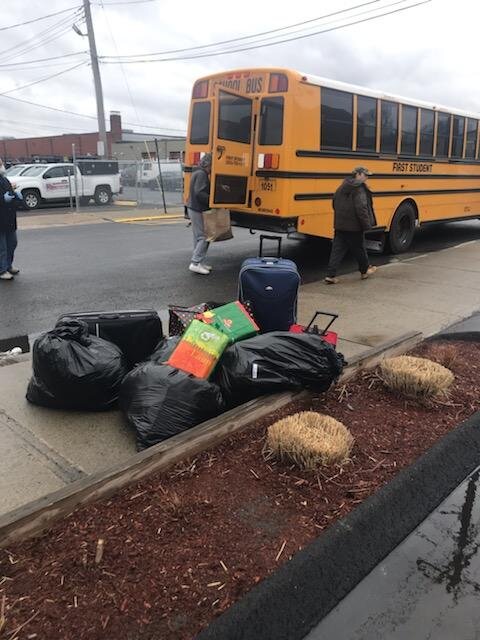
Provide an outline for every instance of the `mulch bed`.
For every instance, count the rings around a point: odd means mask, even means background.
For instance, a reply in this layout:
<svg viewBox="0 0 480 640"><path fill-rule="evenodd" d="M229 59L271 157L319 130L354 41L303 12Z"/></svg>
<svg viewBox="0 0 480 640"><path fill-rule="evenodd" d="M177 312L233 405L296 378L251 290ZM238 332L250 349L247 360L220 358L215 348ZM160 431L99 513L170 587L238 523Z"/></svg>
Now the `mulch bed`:
<svg viewBox="0 0 480 640"><path fill-rule="evenodd" d="M3 638L20 639L150 639L189 640L217 616L335 521L342 517L416 459L446 433L480 408L480 345L472 342L424 343L413 354L429 357L452 369L457 378L449 398L427 405L401 399L386 391L375 372L367 372L325 394L310 397L256 423L254 427L187 462L123 490L112 498L81 508L40 537L0 550L0 615L4 610ZM319 473L305 472L265 458L263 454L266 427L281 416L301 410L315 410L332 415L349 427L356 439L351 460L342 468L324 468ZM104 539L103 557L96 563L97 540Z"/></svg>

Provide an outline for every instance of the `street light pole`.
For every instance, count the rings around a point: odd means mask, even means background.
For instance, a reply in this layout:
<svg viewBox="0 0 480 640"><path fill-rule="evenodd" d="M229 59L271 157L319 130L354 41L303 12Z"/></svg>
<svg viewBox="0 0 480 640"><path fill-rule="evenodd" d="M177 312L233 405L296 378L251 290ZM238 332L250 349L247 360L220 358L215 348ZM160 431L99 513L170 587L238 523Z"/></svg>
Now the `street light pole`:
<svg viewBox="0 0 480 640"><path fill-rule="evenodd" d="M101 157L105 157L108 152L107 139L105 123L105 116L103 98L103 93L99 68L98 57L95 40L92 17L91 13L90 0L83 0L84 9L89 43L91 61L94 80L96 99L99 136L101 144L97 154Z"/></svg>

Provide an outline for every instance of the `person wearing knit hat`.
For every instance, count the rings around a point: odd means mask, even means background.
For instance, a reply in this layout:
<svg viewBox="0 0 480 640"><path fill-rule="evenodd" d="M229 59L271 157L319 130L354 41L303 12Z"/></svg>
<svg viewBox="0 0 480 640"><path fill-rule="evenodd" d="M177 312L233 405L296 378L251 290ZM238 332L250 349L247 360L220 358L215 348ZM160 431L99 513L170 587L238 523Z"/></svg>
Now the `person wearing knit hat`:
<svg viewBox="0 0 480 640"><path fill-rule="evenodd" d="M189 267L189 270L195 273L203 275L209 275L212 269L212 267L204 263L209 246L209 242L206 239L204 227L203 213L209 209L210 187L210 178L212 161L212 157L210 153L205 153L200 160L199 165L193 172L191 177L187 207L188 216L191 222L194 244L194 249Z"/></svg>

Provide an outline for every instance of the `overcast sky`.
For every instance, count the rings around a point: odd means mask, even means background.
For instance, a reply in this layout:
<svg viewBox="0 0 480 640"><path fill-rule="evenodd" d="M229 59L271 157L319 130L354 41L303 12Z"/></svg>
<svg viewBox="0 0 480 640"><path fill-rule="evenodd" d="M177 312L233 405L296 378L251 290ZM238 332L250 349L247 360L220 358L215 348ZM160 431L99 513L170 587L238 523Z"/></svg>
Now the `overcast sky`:
<svg viewBox="0 0 480 640"><path fill-rule="evenodd" d="M158 128L143 131L178 133L185 132L189 97L193 81L202 75L240 67L279 66L480 113L480 83L476 51L480 21L480 3L476 0L432 0L427 4L362 24L270 47L191 60L121 65L101 64L106 113L115 109L121 112L125 127L141 130L136 124ZM91 0L99 56L131 55L188 48L272 30L319 17L325 14L363 4L362 0L332 0L327 3L316 0L263 2L248 0L232 3L227 0L149 0L136 4L122 0ZM3 29L14 24L81 5L81 0L10 0L3 9L0 21L0 92L16 98L92 116L96 115L91 66L84 66L25 89L12 90L88 60L87 54L63 58L39 64L34 70L19 64L88 50L88 42L69 28L74 16L67 13L17 28ZM20 137L96 130L94 119L51 111L12 100L0 95L0 136ZM374 15L365 11L392 11L404 5L397 0L378 0L353 11L351 15L362 13L356 20ZM331 27L344 22L349 14L343 14L344 19L328 18L322 21Z"/></svg>

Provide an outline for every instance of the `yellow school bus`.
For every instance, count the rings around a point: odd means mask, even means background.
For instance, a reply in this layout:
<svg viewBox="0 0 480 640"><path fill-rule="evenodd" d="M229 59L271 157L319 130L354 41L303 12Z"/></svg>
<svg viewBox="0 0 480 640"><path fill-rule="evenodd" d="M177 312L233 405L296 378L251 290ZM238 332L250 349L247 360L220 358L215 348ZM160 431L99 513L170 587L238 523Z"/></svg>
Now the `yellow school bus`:
<svg viewBox="0 0 480 640"><path fill-rule="evenodd" d="M340 183L356 166L365 166L374 174L370 180L378 226L373 235L381 248L387 239L393 253L406 251L411 245L416 227L429 223L480 217L480 172L478 115L392 95L281 68L257 68L230 71L201 78L193 86L185 159L185 200L188 195L189 175L206 151L213 155L210 206L230 208L233 223L247 228L333 238L332 196Z"/></svg>

